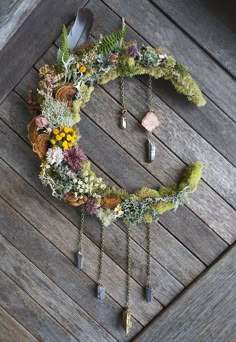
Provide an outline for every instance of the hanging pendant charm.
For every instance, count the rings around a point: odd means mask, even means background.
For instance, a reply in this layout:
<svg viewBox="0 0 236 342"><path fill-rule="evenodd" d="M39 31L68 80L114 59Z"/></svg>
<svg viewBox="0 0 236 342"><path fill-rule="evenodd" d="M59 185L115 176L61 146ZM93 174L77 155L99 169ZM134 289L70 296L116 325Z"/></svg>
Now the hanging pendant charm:
<svg viewBox="0 0 236 342"><path fill-rule="evenodd" d="M83 269L84 261L84 257L79 249L75 254L75 258L76 266L77 266L79 270L82 270Z"/></svg>
<svg viewBox="0 0 236 342"><path fill-rule="evenodd" d="M156 147L154 142L150 137L150 135L147 141L147 160L150 164L153 160L154 161L156 153Z"/></svg>
<svg viewBox="0 0 236 342"><path fill-rule="evenodd" d="M126 129L127 127L127 116L126 118L127 109L123 109L122 112L122 114L120 118L120 128L122 129Z"/></svg>
<svg viewBox="0 0 236 342"><path fill-rule="evenodd" d="M125 331L127 335L132 327L132 317L131 312L129 306L126 306L123 311L122 316L122 321L123 327L125 330Z"/></svg>
<svg viewBox="0 0 236 342"><path fill-rule="evenodd" d="M101 300L104 300L105 299L106 291L105 287L100 284L97 286L97 298Z"/></svg>
<svg viewBox="0 0 236 342"><path fill-rule="evenodd" d="M145 288L145 294L146 300L149 304L153 299L153 288L149 285L148 284Z"/></svg>

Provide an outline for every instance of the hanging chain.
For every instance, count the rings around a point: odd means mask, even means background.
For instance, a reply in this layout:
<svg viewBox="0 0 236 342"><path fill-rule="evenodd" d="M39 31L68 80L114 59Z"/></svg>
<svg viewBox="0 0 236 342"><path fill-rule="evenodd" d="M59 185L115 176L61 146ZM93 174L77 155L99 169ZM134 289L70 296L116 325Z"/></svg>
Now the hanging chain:
<svg viewBox="0 0 236 342"><path fill-rule="evenodd" d="M102 277L103 265L104 249L104 243L105 231L105 227L103 223L102 223L101 227L100 242L100 248L99 265L98 280L98 284L101 285L102 285Z"/></svg>
<svg viewBox="0 0 236 342"><path fill-rule="evenodd" d="M129 306L130 298L130 290L131 272L131 231L130 233L131 228L130 225L128 225L127 230L127 282L126 287L127 285L126 292L126 305Z"/></svg>
<svg viewBox="0 0 236 342"><path fill-rule="evenodd" d="M121 76L120 79L120 97L122 109L122 114L125 111L127 111L127 109L125 105L125 89L124 80L124 76Z"/></svg>
<svg viewBox="0 0 236 342"><path fill-rule="evenodd" d="M79 251L82 251L82 242L83 238L84 226L85 214L85 210L84 205L82 205L81 210L80 224L79 235Z"/></svg>
<svg viewBox="0 0 236 342"><path fill-rule="evenodd" d="M153 111L153 98L152 83L152 76L149 76L148 81L148 107L149 111Z"/></svg>
<svg viewBox="0 0 236 342"><path fill-rule="evenodd" d="M146 286L151 287L151 229L150 224L148 224L146 225L147 231L147 269L146 273L147 277L147 282Z"/></svg>

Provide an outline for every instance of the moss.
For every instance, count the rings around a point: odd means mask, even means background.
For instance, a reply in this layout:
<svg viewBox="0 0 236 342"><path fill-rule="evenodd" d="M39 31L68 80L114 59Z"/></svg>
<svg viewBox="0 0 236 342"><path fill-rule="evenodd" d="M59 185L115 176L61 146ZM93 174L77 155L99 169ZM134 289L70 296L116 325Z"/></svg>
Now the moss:
<svg viewBox="0 0 236 342"><path fill-rule="evenodd" d="M186 187L186 186L190 186L190 188L189 192L194 192L196 189L199 182L201 178L202 173L203 165L202 163L198 161L187 167L184 171L180 182L178 188L179 191Z"/></svg>
<svg viewBox="0 0 236 342"><path fill-rule="evenodd" d="M78 123L80 120L80 111L86 104L90 99L92 91L93 93L94 87L92 86L88 86L83 83L81 83L80 90L81 95L80 99L73 101L73 110L72 108L73 115L73 119L75 123Z"/></svg>
<svg viewBox="0 0 236 342"><path fill-rule="evenodd" d="M158 214L163 214L165 212L169 211L173 209L175 209L175 203L171 202L158 202L160 203L153 204L152 207Z"/></svg>
<svg viewBox="0 0 236 342"><path fill-rule="evenodd" d="M135 195L139 197L138 198L142 199L149 198L153 198L160 197L159 191L145 187L142 188L135 192Z"/></svg>
<svg viewBox="0 0 236 342"><path fill-rule="evenodd" d="M153 217L151 213L150 212L146 212L144 215L144 222L150 224L153 222Z"/></svg>

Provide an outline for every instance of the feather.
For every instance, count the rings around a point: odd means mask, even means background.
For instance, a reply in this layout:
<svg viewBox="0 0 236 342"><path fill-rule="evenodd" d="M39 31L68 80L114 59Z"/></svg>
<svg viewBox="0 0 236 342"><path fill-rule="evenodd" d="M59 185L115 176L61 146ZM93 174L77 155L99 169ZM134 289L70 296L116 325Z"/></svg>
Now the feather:
<svg viewBox="0 0 236 342"><path fill-rule="evenodd" d="M94 18L92 11L86 8L79 8L76 16L75 21L68 35L67 39L68 47L70 51L74 50L77 47L87 42L88 38L92 28L93 22L93 16ZM61 49L58 49L57 58L58 60L61 54Z"/></svg>

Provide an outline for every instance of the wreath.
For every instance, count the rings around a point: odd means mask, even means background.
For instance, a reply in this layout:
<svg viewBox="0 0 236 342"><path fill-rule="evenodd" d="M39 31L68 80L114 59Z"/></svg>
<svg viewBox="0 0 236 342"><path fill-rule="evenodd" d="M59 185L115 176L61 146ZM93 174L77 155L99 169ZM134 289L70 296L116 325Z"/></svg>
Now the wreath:
<svg viewBox="0 0 236 342"><path fill-rule="evenodd" d="M76 124L80 121L80 111L90 99L91 95L97 84L105 84L122 76L131 77L138 75L147 74L157 79L162 78L169 80L178 92L186 96L188 100L198 106L203 106L206 102L199 88L185 67L177 62L174 57L168 54L162 49L158 49L148 46L138 46L136 41L122 41L126 32L126 28L95 40L91 40L71 51L68 46L68 37L66 27L63 26L62 44L58 56L58 62L54 65L44 65L39 71L40 80L37 92L37 103L31 100L30 105L35 116L28 126L28 135L34 151L42 161L39 177L43 185L49 185L52 190L52 195L74 206L84 206L88 214L95 215L106 226L118 218L122 218L127 224L134 224L142 222L150 223L158 220L159 215L176 208L187 201L189 193L194 192L200 179L203 165L198 161L186 168L179 183L171 186L165 186L155 189L144 187L130 194L126 189L110 186L92 170L91 163L79 144L80 132Z"/></svg>

